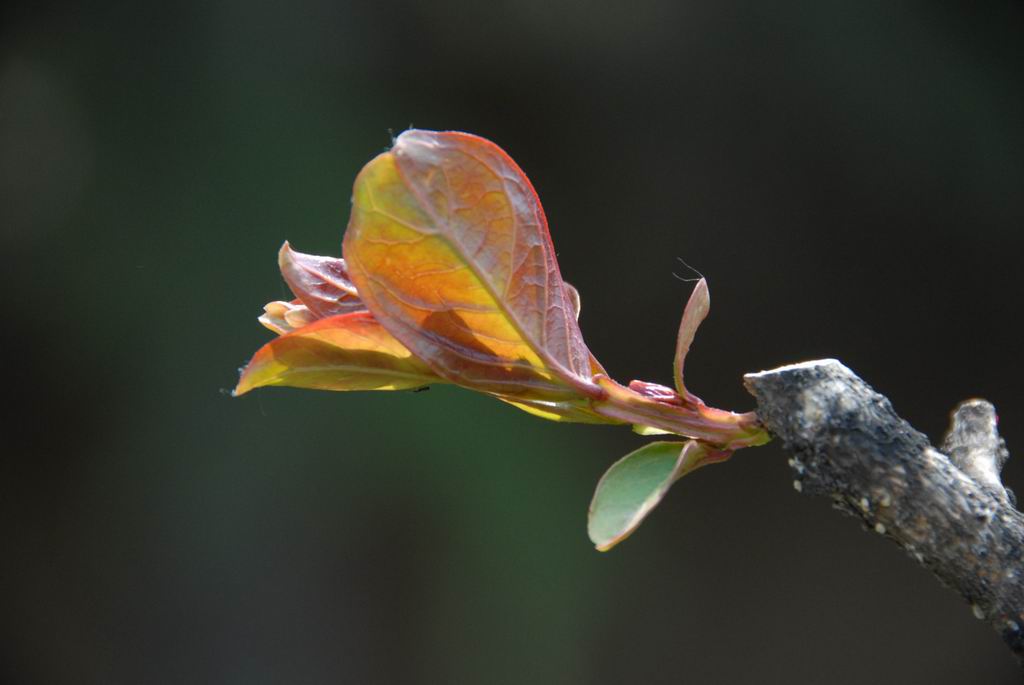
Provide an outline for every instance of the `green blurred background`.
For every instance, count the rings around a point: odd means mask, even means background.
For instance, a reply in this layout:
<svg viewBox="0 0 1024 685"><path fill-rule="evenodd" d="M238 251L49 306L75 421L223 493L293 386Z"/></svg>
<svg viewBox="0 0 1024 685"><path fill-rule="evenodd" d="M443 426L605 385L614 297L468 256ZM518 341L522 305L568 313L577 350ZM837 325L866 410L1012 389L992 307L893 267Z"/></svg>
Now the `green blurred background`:
<svg viewBox="0 0 1024 685"><path fill-rule="evenodd" d="M534 181L547 210L563 274L582 291L584 337L614 377L669 382L676 325L690 288L678 256L708 275L715 304L689 358L688 381L713 405L749 410L741 373L814 357L837 356L892 398L898 412L939 440L952 405L970 395L995 401L1011 451L1024 445L1019 336L1024 207L1024 9L1020 3L801 3L537 0L344 3L215 0L208 2L13 3L0 10L0 244L3 250L5 392L0 483L0 679L5 683L991 683L1018 681L1015 665L996 635L895 547L792 489L784 454L774 444L685 479L635 536L607 555L591 550L584 514L595 482L609 463L645 441L625 429L552 424L467 392L333 394L274 389L231 400L236 370L270 335L255 320L265 302L285 296L274 255L285 238L302 251L338 255L354 175L406 126L474 131L505 146ZM1006 482L1024 489L1024 467L1011 459Z"/></svg>

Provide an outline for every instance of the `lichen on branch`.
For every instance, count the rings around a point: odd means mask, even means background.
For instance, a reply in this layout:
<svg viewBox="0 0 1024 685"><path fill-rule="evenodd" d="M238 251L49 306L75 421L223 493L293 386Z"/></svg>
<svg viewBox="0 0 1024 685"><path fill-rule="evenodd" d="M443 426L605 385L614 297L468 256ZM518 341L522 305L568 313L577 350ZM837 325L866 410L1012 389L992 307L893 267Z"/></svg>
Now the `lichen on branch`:
<svg viewBox="0 0 1024 685"><path fill-rule="evenodd" d="M791 454L796 488L804 493L830 496L838 508L863 520L868 527L892 540L970 603L976 617L986 620L999 632L1015 655L1024 663L1024 516L1012 505L1012 497L999 481L999 471L1008 454L997 432L994 407L980 399L961 404L954 413L952 426L943 446L950 456L931 446L928 439L896 414L890 402L838 361L822 359L744 376L746 387L756 397L760 419Z"/></svg>

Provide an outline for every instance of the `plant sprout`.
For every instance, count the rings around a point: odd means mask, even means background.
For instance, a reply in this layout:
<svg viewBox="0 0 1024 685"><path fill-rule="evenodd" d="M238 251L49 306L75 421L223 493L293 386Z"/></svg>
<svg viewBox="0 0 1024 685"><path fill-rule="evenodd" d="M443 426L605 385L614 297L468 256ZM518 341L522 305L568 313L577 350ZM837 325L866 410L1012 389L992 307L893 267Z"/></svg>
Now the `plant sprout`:
<svg viewBox="0 0 1024 685"><path fill-rule="evenodd" d="M279 254L280 271L296 299L268 303L259 322L279 335L261 348L242 371L235 396L266 385L330 390L408 390L445 382L487 394L539 417L556 421L630 425L641 435L675 435L686 440L653 442L621 458L602 477L590 506L588 532L597 549L607 550L632 533L677 479L703 465L725 461L736 449L764 444L770 438L753 413L735 413L709 407L684 385L684 362L698 327L710 309L707 281L699 280L683 312L674 361L674 388L637 380L624 385L613 380L586 347L577 322L581 302L577 291L562 279L541 203L527 177L505 152L486 139L465 133L408 130L397 137L392 148L365 164L354 183L352 212L343 241L343 258L313 256L294 251L286 241Z"/></svg>

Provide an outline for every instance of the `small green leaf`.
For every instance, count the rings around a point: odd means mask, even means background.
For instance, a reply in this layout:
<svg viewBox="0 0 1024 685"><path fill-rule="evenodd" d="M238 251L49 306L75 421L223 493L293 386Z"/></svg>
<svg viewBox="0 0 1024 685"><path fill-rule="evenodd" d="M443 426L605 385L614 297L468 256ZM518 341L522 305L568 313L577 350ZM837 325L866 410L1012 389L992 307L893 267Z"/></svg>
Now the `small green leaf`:
<svg viewBox="0 0 1024 685"><path fill-rule="evenodd" d="M692 440L685 442L657 442L651 443L623 457L606 472L598 484L589 510L588 535L599 551L607 551L630 535L661 500L675 481L703 465L727 460L732 452L713 449L704 443Z"/></svg>

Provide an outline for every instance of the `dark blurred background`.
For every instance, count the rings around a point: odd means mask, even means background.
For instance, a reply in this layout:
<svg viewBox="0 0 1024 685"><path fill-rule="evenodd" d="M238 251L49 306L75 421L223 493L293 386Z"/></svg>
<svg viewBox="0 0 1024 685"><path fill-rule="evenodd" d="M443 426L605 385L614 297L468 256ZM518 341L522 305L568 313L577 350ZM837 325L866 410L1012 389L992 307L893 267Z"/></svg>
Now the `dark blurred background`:
<svg viewBox="0 0 1024 685"><path fill-rule="evenodd" d="M607 465L645 440L621 428L553 424L465 391L342 394L270 389L233 401L236 370L270 335L255 320L265 302L285 295L274 257L284 238L303 251L338 254L356 171L406 126L473 131L502 144L533 179L547 210L563 273L583 294L582 328L592 350L616 378L669 382L675 330L690 287L680 257L709 277L714 305L686 367L693 388L718 407L749 410L741 373L811 358L837 356L892 399L899 413L938 441L955 402L980 395L996 403L1011 451L1024 449L1019 338L1024 202L1024 12L1021 3L799 3L555 0L394 2L215 0L208 2L15 3L0 10L0 227L5 399L0 502L0 680L5 683L488 683L1016 683L1018 670L997 636L956 597L889 543L792 488L785 456L775 444L685 479L635 536L607 555L592 551L584 517L593 486ZM1006 467L1007 484L1024 490L1024 458Z"/></svg>

